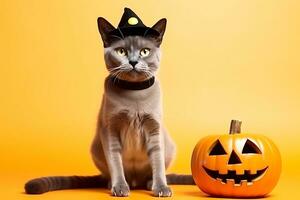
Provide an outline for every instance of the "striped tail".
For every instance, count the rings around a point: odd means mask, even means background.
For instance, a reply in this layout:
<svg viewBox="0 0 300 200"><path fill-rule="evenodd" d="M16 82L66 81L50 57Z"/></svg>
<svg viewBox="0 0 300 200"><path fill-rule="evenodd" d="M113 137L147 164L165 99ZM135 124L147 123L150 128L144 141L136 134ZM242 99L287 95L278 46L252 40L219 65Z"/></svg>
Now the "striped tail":
<svg viewBox="0 0 300 200"><path fill-rule="evenodd" d="M33 179L29 181L25 184L25 190L27 194L41 194L49 191L66 189L83 188L94 188L98 187L100 188L107 187L108 181L106 178L101 175L97 175L95 176L62 176L44 177Z"/></svg>
<svg viewBox="0 0 300 200"><path fill-rule="evenodd" d="M168 174L167 176L166 174L167 182L168 184L173 185L195 185L195 183L193 179L192 175L188 175L174 174Z"/></svg>

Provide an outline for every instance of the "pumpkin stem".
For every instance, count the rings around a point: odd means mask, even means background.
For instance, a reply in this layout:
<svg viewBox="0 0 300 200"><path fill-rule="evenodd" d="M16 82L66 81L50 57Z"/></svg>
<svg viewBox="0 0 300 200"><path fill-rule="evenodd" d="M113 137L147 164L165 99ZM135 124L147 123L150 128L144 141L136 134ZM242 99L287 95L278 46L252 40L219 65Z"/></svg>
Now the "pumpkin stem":
<svg viewBox="0 0 300 200"><path fill-rule="evenodd" d="M231 120L230 128L229 133L230 134L237 134L241 133L241 127L242 121L238 120Z"/></svg>

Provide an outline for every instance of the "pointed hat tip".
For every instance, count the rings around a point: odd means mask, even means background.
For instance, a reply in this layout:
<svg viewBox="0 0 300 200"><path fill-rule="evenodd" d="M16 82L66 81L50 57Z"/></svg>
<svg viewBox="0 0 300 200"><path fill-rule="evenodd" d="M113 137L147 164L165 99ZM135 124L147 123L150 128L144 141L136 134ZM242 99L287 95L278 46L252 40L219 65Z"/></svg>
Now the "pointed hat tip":
<svg viewBox="0 0 300 200"><path fill-rule="evenodd" d="M128 11L132 11L130 8L126 7L124 7L124 12Z"/></svg>

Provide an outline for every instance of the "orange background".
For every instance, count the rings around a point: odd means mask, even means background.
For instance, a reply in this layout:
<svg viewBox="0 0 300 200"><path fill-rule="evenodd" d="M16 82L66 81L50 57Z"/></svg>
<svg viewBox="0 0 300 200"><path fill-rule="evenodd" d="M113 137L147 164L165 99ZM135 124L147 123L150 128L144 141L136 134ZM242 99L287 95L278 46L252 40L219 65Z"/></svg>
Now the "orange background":
<svg viewBox="0 0 300 200"><path fill-rule="evenodd" d="M283 172L279 183L269 198L279 199L296 199L299 194L295 194L299 187L300 125L300 61L299 57L300 43L299 36L300 2L295 0L257 0L199 1L176 0L153 1L47 0L1 0L0 13L0 42L1 46L0 73L0 110L0 135L0 190L2 199L32 199L36 198L61 199L99 199L103 197L109 197L108 190L83 190L54 192L37 197L22 195L24 182L32 177L51 175L93 174L98 173L90 158L89 147L94 134L96 119L103 90L103 81L107 73L104 66L102 43L98 33L96 21L98 16L103 16L117 26L125 6L132 8L143 20L146 25L152 25L159 19L165 16L168 20L167 30L162 47L163 55L159 77L162 83L164 106L164 120L178 147L178 157L168 172L190 173L190 159L193 148L198 140L203 136L214 133L227 133L230 119L234 118L242 120L244 132L262 133L270 138L279 146L283 161ZM173 198L198 198L205 195L194 186L172 186L175 194ZM149 192L133 191L131 197L149 197Z"/></svg>

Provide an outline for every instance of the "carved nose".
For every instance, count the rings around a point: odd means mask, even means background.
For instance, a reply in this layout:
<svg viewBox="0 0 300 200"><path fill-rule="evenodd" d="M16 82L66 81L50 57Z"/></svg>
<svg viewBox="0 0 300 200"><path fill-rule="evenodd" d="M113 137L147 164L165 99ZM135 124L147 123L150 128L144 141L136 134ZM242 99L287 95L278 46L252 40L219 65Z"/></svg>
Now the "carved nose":
<svg viewBox="0 0 300 200"><path fill-rule="evenodd" d="M129 62L133 67L133 69L138 62L136 61L129 61Z"/></svg>
<svg viewBox="0 0 300 200"><path fill-rule="evenodd" d="M238 164L242 163L239 157L238 156L235 152L236 151L232 151L232 152L229 159L228 164Z"/></svg>

